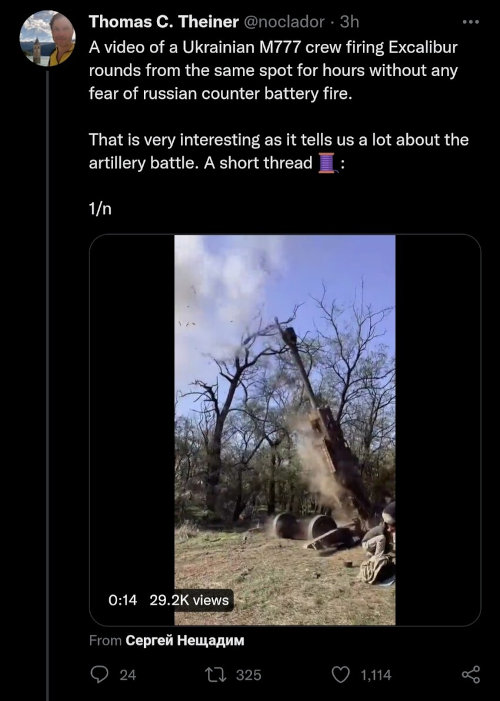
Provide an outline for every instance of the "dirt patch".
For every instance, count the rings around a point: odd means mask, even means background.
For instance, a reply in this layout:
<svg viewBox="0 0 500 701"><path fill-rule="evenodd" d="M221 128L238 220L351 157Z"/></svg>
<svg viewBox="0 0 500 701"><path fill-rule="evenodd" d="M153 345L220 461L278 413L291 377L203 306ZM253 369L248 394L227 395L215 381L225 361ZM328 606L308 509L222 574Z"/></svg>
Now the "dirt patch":
<svg viewBox="0 0 500 701"><path fill-rule="evenodd" d="M176 542L176 588L228 588L234 591L235 609L231 612L197 613L177 612L175 620L177 625L395 625L395 587L374 587L358 581L359 565L366 557L361 547L340 551L321 557L318 552L304 549L304 541L278 539L266 534L263 529L247 533L202 532L185 542ZM346 560L352 562L352 567L345 567Z"/></svg>

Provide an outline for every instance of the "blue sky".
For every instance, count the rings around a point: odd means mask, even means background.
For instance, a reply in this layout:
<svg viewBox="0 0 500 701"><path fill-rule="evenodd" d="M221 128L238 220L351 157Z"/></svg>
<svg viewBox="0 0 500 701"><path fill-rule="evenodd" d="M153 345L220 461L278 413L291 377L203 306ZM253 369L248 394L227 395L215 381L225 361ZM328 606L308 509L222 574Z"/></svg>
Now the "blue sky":
<svg viewBox="0 0 500 701"><path fill-rule="evenodd" d="M287 316L295 304L304 303L297 314L296 329L301 332L313 327L314 320L318 321L318 310L310 295L319 298L322 293L322 283L326 285L328 299L335 298L341 306L351 304L356 293L359 297L363 280L365 299L376 307L395 306L395 244L393 236L338 236L318 235L300 236L287 236L285 247L285 270L282 276L269 282L265 301L270 315ZM394 332L393 323L388 323L385 341L394 348Z"/></svg>
<svg viewBox="0 0 500 701"><path fill-rule="evenodd" d="M347 307L360 298L362 283L364 288L364 301L375 309L395 307L395 237L391 235L262 235L256 236L231 236L225 235L176 237L176 385L184 388L196 375L205 381L215 381L215 375L206 354L231 355L256 313L260 311L264 325L272 322L275 316L284 319L288 318L296 304L302 304L293 325L299 336L321 324L319 311L310 296L321 297L324 283L327 290L327 301L335 300L339 306ZM384 321L385 336L381 340L394 353L395 339L395 309Z"/></svg>

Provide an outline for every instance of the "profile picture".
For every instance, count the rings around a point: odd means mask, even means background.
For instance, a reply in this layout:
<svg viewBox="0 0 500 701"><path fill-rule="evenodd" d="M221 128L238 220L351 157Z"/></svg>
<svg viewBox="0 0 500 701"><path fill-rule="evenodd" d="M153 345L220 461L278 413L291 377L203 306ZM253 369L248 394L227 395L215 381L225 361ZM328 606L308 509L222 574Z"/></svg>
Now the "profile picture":
<svg viewBox="0 0 500 701"><path fill-rule="evenodd" d="M75 45L75 31L70 19L55 10L47 10L35 13L26 20L22 26L20 34L20 41L21 49L28 60L37 65L44 67L54 67L66 61L72 55Z"/></svg>

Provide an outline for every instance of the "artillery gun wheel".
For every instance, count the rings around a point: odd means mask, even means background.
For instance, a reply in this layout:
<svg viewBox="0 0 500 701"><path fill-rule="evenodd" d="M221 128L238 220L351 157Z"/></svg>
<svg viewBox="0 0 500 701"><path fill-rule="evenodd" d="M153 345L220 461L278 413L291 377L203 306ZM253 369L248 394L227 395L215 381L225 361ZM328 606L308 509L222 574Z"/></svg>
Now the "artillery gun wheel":
<svg viewBox="0 0 500 701"><path fill-rule="evenodd" d="M297 519L291 513L280 513L273 519L273 533L280 538L288 538L293 539L297 533L298 527Z"/></svg>
<svg viewBox="0 0 500 701"><path fill-rule="evenodd" d="M312 540L332 530L337 528L337 524L332 517L320 514L316 516L311 519L308 525L307 535L309 540Z"/></svg>

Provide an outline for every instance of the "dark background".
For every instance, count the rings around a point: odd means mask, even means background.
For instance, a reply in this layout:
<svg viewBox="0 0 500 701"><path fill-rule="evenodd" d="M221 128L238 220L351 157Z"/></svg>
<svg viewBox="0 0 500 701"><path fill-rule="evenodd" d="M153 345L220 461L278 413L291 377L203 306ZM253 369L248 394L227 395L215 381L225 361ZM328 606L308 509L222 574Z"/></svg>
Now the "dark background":
<svg viewBox="0 0 500 701"><path fill-rule="evenodd" d="M361 19L361 30L336 34L334 39L421 41L425 38L461 42L460 53L448 62L461 68L455 81L385 80L352 82L353 100L348 103L144 103L136 104L87 102L89 27L87 15L93 12L116 16L177 15L173 8L104 11L102 6L85 11L59 6L77 28L77 48L72 59L50 73L50 511L51 698L60 698L85 684L110 699L127 691L111 678L97 688L87 675L91 664L106 664L113 670L135 667L139 678L126 689L141 699L148 684L161 690L188 674L192 687L209 688L203 671L208 664L263 669L268 686L288 692L310 671L330 690L332 664L351 664L351 670L389 665L401 687L474 686L459 673L481 663L479 642L481 637L479 471L481 465L479 371L480 244L485 245L487 201L483 165L489 146L483 122L486 15L421 7L394 15L385 10L323 9L317 15L334 17L351 11ZM188 629L188 635L245 636L245 648L229 649L179 648L96 650L88 648L88 634L178 634L181 629L116 627L136 623L152 625L149 612L108 613L115 627L100 628L89 617L89 592L100 614L99 599L119 582L123 591L153 591L165 583L165 568L173 558L172 486L164 469L173 450L171 441L173 364L170 311L163 301L173 294L173 278L164 274L172 248L171 233L386 233L397 234L397 486L400 546L396 629L318 628ZM102 154L90 150L88 132L184 133L315 133L344 134L453 132L471 137L468 148L412 149L343 149L345 168L338 176L319 176L314 172L170 172L136 175L114 173L88 174L88 159ZM26 137L19 145L26 167L21 188L32 183L21 213L37 222L28 233L31 296L24 307L28 326L41 331L32 340L33 372L37 406L43 416L44 293L44 130L45 70L25 63L21 54L16 62L24 87L17 104ZM131 234L101 237L93 244L90 306L94 304L99 372L113 374L104 397L96 375L96 420L106 440L93 446L108 470L96 472L98 482L91 480L90 585L88 567L89 420L89 246L101 234ZM241 41L294 37L310 41L330 41L316 32L244 32ZM159 41L165 33L110 31L91 38ZM384 62L440 64L434 55L405 56L385 56ZM102 200L112 205L112 217L91 218L88 203ZM37 483L43 494L43 432L36 421L39 448ZM217 40L217 34L185 33L167 38ZM267 7L263 15L306 14ZM279 156L316 155L320 149L310 148ZM480 26L461 25L463 17L480 17ZM138 409L133 416L124 410L123 398ZM29 8L17 17L18 26L37 8ZM233 63L235 57L214 57L214 64ZM43 548L42 526L32 542ZM362 56L353 58L353 64L375 63ZM285 661L273 665L273 652ZM227 16L246 14L240 7ZM257 54L245 58L255 65Z"/></svg>

